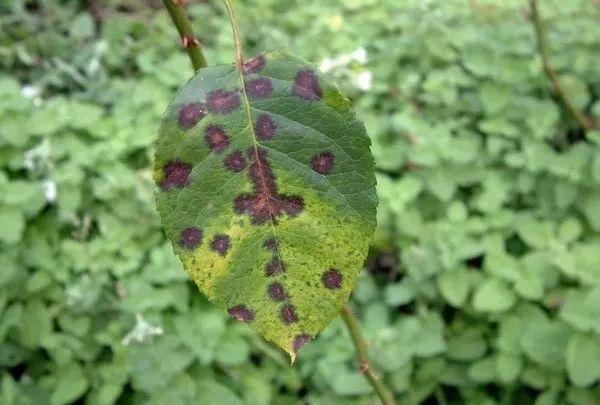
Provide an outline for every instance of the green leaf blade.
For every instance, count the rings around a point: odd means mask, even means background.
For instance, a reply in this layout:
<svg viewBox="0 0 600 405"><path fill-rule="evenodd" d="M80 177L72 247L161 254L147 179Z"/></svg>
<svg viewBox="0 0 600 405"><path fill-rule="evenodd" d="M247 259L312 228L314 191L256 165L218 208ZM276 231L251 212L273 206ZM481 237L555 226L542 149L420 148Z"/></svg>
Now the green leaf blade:
<svg viewBox="0 0 600 405"><path fill-rule="evenodd" d="M242 73L230 65L201 69L169 106L159 130L154 175L157 186L157 206L167 234L190 276L208 297L238 320L245 322L295 357L295 352L335 317L353 289L375 227L376 195L370 144L362 123L356 119L348 103L335 86L304 61L286 52L274 51L250 60Z"/></svg>

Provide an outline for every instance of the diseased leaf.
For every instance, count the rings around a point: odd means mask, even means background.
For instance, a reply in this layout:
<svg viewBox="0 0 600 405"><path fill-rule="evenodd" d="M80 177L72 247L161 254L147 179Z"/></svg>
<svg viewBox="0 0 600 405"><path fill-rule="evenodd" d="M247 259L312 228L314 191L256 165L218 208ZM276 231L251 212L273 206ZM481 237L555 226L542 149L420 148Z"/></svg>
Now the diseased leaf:
<svg viewBox="0 0 600 405"><path fill-rule="evenodd" d="M335 317L353 289L375 227L376 196L372 156L363 124L355 118L348 102L334 85L303 60L283 50L260 55L246 62L241 73L232 65L204 68L180 91L168 108L160 127L154 169L158 210L163 220L166 232L189 274L207 297L238 320L246 323L295 357L295 352L318 333Z"/></svg>

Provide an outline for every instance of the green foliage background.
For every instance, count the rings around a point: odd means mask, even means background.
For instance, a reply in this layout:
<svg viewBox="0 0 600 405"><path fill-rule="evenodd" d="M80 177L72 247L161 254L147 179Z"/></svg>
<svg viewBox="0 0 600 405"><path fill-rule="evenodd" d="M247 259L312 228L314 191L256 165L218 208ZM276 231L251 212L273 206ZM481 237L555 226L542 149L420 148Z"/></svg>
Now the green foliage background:
<svg viewBox="0 0 600 405"><path fill-rule="evenodd" d="M600 132L591 130L584 138L551 95L549 84L542 72L525 0L349 0L337 3L318 0L250 0L236 6L249 53L286 46L314 63L351 53L330 70L367 124L378 169L379 225L370 260L353 299L370 342L373 359L404 404L598 404L600 390ZM158 122L174 92L191 76L189 62L176 44L176 33L158 1L37 1L3 0L0 7L0 404L308 404L312 405L377 403L374 395L358 371L351 342L338 319L303 351L293 369L282 354L206 302L186 275L166 241L154 207L150 167ZM600 7L595 0L544 1L540 5L550 27L551 57L573 102L595 119L600 119ZM230 62L233 56L231 35L219 1L193 1L189 8L211 64Z"/></svg>

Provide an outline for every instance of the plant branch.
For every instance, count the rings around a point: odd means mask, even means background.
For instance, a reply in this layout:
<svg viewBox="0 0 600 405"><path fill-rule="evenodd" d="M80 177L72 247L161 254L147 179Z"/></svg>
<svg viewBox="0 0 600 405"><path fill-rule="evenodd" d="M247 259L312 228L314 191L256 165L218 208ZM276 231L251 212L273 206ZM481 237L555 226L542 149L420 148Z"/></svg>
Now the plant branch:
<svg viewBox="0 0 600 405"><path fill-rule="evenodd" d="M551 83L554 91L560 101L567 112L573 116L578 123L580 127L586 130L592 129L592 121L581 112L577 110L570 100L559 82L558 76L554 68L549 59L549 49L546 32L546 28L541 16L538 5L538 0L529 0L530 7L532 15L532 20L535 30L538 51L542 61L543 68Z"/></svg>
<svg viewBox="0 0 600 405"><path fill-rule="evenodd" d="M183 47L185 48L195 71L207 65L206 59L203 54L200 42L194 33L189 19L185 11L183 4L184 0L163 0L163 3L168 11L175 26L180 34Z"/></svg>
<svg viewBox="0 0 600 405"><path fill-rule="evenodd" d="M241 37L239 32L239 28L235 14L230 0L223 0L223 2L230 20L233 35L235 51L235 63L237 68L241 73L244 58L243 54L243 50L241 42Z"/></svg>
<svg viewBox="0 0 600 405"><path fill-rule="evenodd" d="M371 364L367 352L367 344L362 335L358 321L348 305L341 310L341 316L345 323L355 347L358 357L360 370L365 376L370 384L374 389L379 397L383 405L396 405L392 392L384 385Z"/></svg>

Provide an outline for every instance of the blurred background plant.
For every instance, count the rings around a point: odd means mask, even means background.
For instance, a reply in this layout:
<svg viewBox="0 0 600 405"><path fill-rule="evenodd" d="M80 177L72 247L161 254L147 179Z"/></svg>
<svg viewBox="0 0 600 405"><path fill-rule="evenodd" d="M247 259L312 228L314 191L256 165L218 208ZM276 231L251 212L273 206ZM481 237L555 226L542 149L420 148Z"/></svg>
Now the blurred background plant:
<svg viewBox="0 0 600 405"><path fill-rule="evenodd" d="M248 55L272 48L290 48L336 78L368 127L378 171L379 225L369 262L352 301L362 322L374 362L403 404L599 404L600 392L600 131L583 131L559 103L542 68L527 2L520 0L347 0L339 3L316 0L248 0L235 4ZM164 237L154 206L150 168L157 123L173 93L190 78L189 60L176 44L177 34L160 1L122 0L89 1L5 0L0 2L0 404L290 404L377 404L377 398L358 371L352 345L340 319L329 326L316 341L305 348L292 369L285 356L207 302L188 279ZM593 119L600 120L600 3L594 0L544 1L539 4L548 28L550 56L560 82L575 107ZM188 10L210 64L232 62L232 36L220 1L189 1Z"/></svg>

